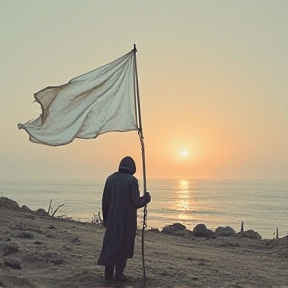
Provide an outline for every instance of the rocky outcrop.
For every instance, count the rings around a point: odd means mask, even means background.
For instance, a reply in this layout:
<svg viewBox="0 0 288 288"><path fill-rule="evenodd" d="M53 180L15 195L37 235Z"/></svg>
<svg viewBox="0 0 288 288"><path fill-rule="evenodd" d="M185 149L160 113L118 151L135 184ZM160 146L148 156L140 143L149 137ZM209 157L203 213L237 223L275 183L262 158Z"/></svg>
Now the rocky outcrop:
<svg viewBox="0 0 288 288"><path fill-rule="evenodd" d="M192 234L193 232L193 236L202 237L210 237L214 236L214 232L212 230L208 229L207 228L205 224L197 224L194 228Z"/></svg>
<svg viewBox="0 0 288 288"><path fill-rule="evenodd" d="M17 210L21 209L20 208L17 202L8 198L4 197L0 197L0 206L4 207L8 209Z"/></svg>
<svg viewBox="0 0 288 288"><path fill-rule="evenodd" d="M166 234L178 236L186 236L191 234L192 232L190 230L186 229L186 226L180 223L174 223L174 224L166 226L165 226L161 232Z"/></svg>
<svg viewBox="0 0 288 288"><path fill-rule="evenodd" d="M261 240L262 238L259 233L254 231L255 230L246 230L248 231L239 232L238 231L237 236L242 237L244 237L256 240Z"/></svg>
<svg viewBox="0 0 288 288"><path fill-rule="evenodd" d="M24 205L19 209L23 212L32 212L32 210L30 210L30 208L25 205Z"/></svg>
<svg viewBox="0 0 288 288"><path fill-rule="evenodd" d="M46 217L44 216L49 216L49 213L44 210L45 209L40 208L36 210L35 213L35 214L39 216L43 216Z"/></svg>
<svg viewBox="0 0 288 288"><path fill-rule="evenodd" d="M217 236L228 237L233 236L237 236L237 234L234 229L229 226L223 227L219 226L221 227L218 227L215 231L215 235Z"/></svg>

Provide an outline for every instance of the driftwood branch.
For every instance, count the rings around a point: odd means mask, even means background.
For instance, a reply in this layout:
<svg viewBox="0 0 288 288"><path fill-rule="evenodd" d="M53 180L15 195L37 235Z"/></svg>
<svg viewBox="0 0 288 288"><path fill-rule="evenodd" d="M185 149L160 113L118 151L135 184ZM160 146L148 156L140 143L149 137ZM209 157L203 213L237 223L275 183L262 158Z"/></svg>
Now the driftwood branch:
<svg viewBox="0 0 288 288"><path fill-rule="evenodd" d="M48 212L46 213L50 214L51 213L52 218L56 213L60 207L64 206L64 204L59 205L55 210L53 213L52 200L51 198L48 210Z"/></svg>
<svg viewBox="0 0 288 288"><path fill-rule="evenodd" d="M52 204L52 198L50 201L49 207L47 213L50 214L50 212Z"/></svg>
<svg viewBox="0 0 288 288"><path fill-rule="evenodd" d="M55 210L51 216L53 217L60 207L64 206L64 204L62 204L58 206Z"/></svg>

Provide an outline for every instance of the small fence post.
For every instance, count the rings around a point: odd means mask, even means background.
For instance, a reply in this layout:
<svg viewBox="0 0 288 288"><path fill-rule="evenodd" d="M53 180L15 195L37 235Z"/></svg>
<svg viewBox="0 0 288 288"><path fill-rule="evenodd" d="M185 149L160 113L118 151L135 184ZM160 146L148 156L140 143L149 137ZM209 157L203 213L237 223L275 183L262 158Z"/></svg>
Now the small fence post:
<svg viewBox="0 0 288 288"><path fill-rule="evenodd" d="M242 220L241 225L241 232L244 232L244 222Z"/></svg>

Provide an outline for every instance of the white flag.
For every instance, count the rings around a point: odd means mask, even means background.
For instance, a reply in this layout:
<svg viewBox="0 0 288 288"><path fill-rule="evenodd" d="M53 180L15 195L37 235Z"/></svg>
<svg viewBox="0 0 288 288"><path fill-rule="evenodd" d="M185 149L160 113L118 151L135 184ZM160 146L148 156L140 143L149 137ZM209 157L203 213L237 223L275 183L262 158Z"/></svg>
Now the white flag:
<svg viewBox="0 0 288 288"><path fill-rule="evenodd" d="M30 136L32 142L55 146L64 145L70 143L76 138L88 139L95 138L101 134L112 131L117 131L121 132L126 131L137 130L137 116L135 101L134 75L135 65L135 53L133 49L132 51L118 59L106 65L71 80L67 84L56 87L48 87L34 94L34 96L37 102L41 105L42 113L37 119L31 120L24 124L18 124L19 129L24 129Z"/></svg>

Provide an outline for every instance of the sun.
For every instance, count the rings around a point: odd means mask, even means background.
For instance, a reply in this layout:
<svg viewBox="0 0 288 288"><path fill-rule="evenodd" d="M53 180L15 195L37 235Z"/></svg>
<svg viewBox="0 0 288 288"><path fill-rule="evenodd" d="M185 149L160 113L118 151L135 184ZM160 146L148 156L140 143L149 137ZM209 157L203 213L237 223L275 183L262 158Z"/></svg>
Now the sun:
<svg viewBox="0 0 288 288"><path fill-rule="evenodd" d="M187 150L181 150L180 152L180 156L184 158L186 158L189 154Z"/></svg>

